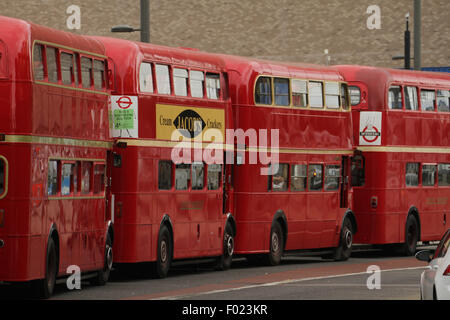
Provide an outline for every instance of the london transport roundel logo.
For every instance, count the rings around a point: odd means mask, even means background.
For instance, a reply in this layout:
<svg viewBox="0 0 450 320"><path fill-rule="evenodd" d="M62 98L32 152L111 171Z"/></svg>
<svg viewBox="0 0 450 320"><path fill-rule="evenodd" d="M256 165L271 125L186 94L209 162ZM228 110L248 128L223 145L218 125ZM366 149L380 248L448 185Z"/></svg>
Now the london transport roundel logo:
<svg viewBox="0 0 450 320"><path fill-rule="evenodd" d="M131 98L127 96L121 96L117 101L117 105L122 109L128 109L132 104Z"/></svg>
<svg viewBox="0 0 450 320"><path fill-rule="evenodd" d="M368 131L369 127L369 126L366 126L360 134L364 140L365 141L369 143L372 143L376 141L381 135L381 134L378 129L374 126L371 126L372 128L372 130Z"/></svg>

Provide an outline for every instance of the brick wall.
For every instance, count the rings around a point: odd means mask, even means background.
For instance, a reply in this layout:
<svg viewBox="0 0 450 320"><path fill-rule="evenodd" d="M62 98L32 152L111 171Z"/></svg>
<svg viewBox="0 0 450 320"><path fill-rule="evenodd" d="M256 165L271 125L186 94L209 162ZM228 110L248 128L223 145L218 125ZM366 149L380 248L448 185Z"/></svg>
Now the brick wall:
<svg viewBox="0 0 450 320"><path fill-rule="evenodd" d="M324 64L327 60L323 50L328 49L331 64L359 64L394 67L403 67L403 61L393 61L392 56L403 55L403 35L405 28L405 13L410 12L410 29L413 40L413 0L269 0L150 0L151 42L171 46L193 47L208 51L288 61L297 61ZM112 36L135 40L139 40L139 33L123 34L110 33L111 26L121 24L129 24L139 28L139 0L1 0L0 5L0 14L32 21L44 25L67 31L66 20L70 15L65 12L70 5L78 5L81 10L81 30L72 30L73 33ZM450 66L450 0L422 0L422 65L426 67ZM365 12L370 5L378 5L381 10L381 28L370 30L367 26L367 21L372 15ZM413 42L411 48L413 57Z"/></svg>

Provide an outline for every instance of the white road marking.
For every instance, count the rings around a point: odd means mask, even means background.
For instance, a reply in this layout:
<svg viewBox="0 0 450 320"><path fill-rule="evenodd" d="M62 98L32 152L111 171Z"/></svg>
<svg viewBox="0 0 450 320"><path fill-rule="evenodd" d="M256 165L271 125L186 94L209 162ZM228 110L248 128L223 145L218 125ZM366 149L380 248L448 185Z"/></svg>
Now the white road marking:
<svg viewBox="0 0 450 320"><path fill-rule="evenodd" d="M260 284L250 285L239 287L225 289L221 289L208 291L189 294L184 295L172 296L161 297L149 300L174 300L187 298L200 296L205 295L209 295L227 292L231 292L262 287L268 287L301 282L316 280L320 280L341 277L345 277L361 275L367 275L367 272L359 272L357 273L351 273L336 275L325 276L304 278L300 279L290 279L281 281L271 282ZM380 270L380 272L386 272L407 270L411 270L424 269L428 267L410 267L408 268L404 268L390 269Z"/></svg>

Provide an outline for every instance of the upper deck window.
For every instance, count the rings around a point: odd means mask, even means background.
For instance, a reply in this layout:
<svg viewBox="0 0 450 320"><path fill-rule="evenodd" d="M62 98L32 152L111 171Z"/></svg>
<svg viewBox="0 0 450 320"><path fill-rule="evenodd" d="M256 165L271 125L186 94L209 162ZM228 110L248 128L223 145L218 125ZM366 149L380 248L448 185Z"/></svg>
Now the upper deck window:
<svg viewBox="0 0 450 320"><path fill-rule="evenodd" d="M279 78L274 78L274 86L275 100L275 104L281 106L289 106L290 104L290 96L289 83L289 79Z"/></svg>
<svg viewBox="0 0 450 320"><path fill-rule="evenodd" d="M60 59L61 63L61 71L62 83L66 85L70 85L73 83L74 75L73 55L68 53L62 52L61 55Z"/></svg>
<svg viewBox="0 0 450 320"><path fill-rule="evenodd" d="M410 110L417 111L419 108L418 104L417 89L416 87L412 87L408 86L406 87L405 88L405 108L406 110Z"/></svg>
<svg viewBox="0 0 450 320"><path fill-rule="evenodd" d="M33 67L34 79L37 80L44 80L44 67L43 52L44 50L43 45L39 44L35 44L33 48Z"/></svg>
<svg viewBox="0 0 450 320"><path fill-rule="evenodd" d="M318 108L323 108L324 104L323 97L323 83L321 82L310 81L309 84L310 105L311 107Z"/></svg>
<svg viewBox="0 0 450 320"><path fill-rule="evenodd" d="M307 82L306 80L301 80L293 79L291 83L292 85L292 95L293 105L296 107L307 107L308 103L308 99Z"/></svg>
<svg viewBox="0 0 450 320"><path fill-rule="evenodd" d="M57 56L57 52L56 48L51 47L47 47L46 50L47 66L48 80L51 82L57 83L58 81L58 69Z"/></svg>
<svg viewBox="0 0 450 320"><path fill-rule="evenodd" d="M272 85L271 78L269 77L259 77L256 83L255 92L255 102L256 104L260 104L271 105L272 103Z"/></svg>
<svg viewBox="0 0 450 320"><path fill-rule="evenodd" d="M350 100L351 106L355 106L360 104L361 102L361 91L359 87L355 86L349 86Z"/></svg>
<svg viewBox="0 0 450 320"><path fill-rule="evenodd" d="M188 82L188 72L186 69L174 68L173 71L174 91L175 95L182 96L187 96L188 94L187 88Z"/></svg>
<svg viewBox="0 0 450 320"><path fill-rule="evenodd" d="M93 70L94 72L93 76L95 89L101 90L105 88L106 87L105 70L105 62L100 60L94 60Z"/></svg>
<svg viewBox="0 0 450 320"><path fill-rule="evenodd" d="M344 110L348 110L349 108L348 88L348 85L345 83L341 83L341 105Z"/></svg>
<svg viewBox="0 0 450 320"><path fill-rule="evenodd" d="M325 99L327 108L334 109L339 109L340 107L340 94L339 83L327 82L325 84Z"/></svg>
<svg viewBox="0 0 450 320"><path fill-rule="evenodd" d="M155 66L156 80L157 89L158 93L163 94L171 94L170 78L169 73L169 67L168 65L164 65L156 64Z"/></svg>
<svg viewBox="0 0 450 320"><path fill-rule="evenodd" d="M444 90L437 90L437 103L438 111L445 112L449 112L450 110L450 91Z"/></svg>
<svg viewBox="0 0 450 320"><path fill-rule="evenodd" d="M402 90L400 86L391 86L389 89L388 97L388 101L389 109L402 109Z"/></svg>
<svg viewBox="0 0 450 320"><path fill-rule="evenodd" d="M81 60L81 72L82 84L83 88L91 88L92 84L92 59L84 57L82 57Z"/></svg>
<svg viewBox="0 0 450 320"><path fill-rule="evenodd" d="M140 68L139 75L140 87L140 91L143 92L153 93L154 90L153 85L152 65L150 63L142 62Z"/></svg>
<svg viewBox="0 0 450 320"><path fill-rule="evenodd" d="M190 71L190 82L191 96L197 98L203 98L204 96L204 73L201 71Z"/></svg>
<svg viewBox="0 0 450 320"><path fill-rule="evenodd" d="M421 107L423 111L433 111L435 110L436 92L433 90L421 90L421 95L420 93L421 99Z"/></svg>
<svg viewBox="0 0 450 320"><path fill-rule="evenodd" d="M214 99L216 100L220 98L220 76L219 74L211 73L207 73L206 76L206 85L207 97L210 99Z"/></svg>

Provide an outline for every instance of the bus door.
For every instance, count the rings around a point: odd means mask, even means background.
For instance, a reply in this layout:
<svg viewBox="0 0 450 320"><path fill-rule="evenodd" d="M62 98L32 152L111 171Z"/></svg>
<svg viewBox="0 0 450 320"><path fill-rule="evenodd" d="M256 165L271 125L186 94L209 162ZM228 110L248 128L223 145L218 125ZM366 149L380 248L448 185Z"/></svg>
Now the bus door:
<svg viewBox="0 0 450 320"><path fill-rule="evenodd" d="M349 206L348 200L349 196L349 157L347 156L343 156L342 159L341 172L341 176L340 181L341 179L340 188L340 208L348 208Z"/></svg>

